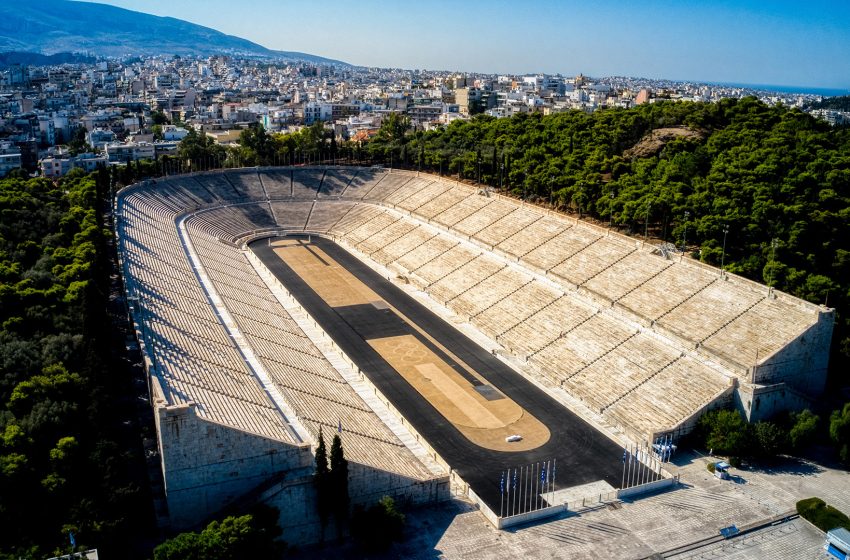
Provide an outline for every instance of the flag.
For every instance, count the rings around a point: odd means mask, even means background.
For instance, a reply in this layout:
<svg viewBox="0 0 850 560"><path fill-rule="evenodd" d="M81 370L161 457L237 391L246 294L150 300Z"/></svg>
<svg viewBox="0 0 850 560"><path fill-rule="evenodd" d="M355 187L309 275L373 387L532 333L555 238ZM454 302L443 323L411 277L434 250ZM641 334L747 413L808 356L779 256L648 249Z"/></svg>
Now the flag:
<svg viewBox="0 0 850 560"><path fill-rule="evenodd" d="M501 475L500 486L500 495L503 495L505 490L505 475L504 470Z"/></svg>
<svg viewBox="0 0 850 560"><path fill-rule="evenodd" d="M622 458L622 462L625 463L626 463L628 455L628 452L626 448L624 448L624 450Z"/></svg>
<svg viewBox="0 0 850 560"><path fill-rule="evenodd" d="M338 433L342 433L341 420L338 420Z"/></svg>
<svg viewBox="0 0 850 560"><path fill-rule="evenodd" d="M73 533L69 531L69 537L70 543L73 548L76 548L76 542L75 537Z"/></svg>
<svg viewBox="0 0 850 560"><path fill-rule="evenodd" d="M546 469L545 464L544 464L541 470L540 478L540 482L543 483L547 482L546 481Z"/></svg>
<svg viewBox="0 0 850 560"><path fill-rule="evenodd" d="M517 484L517 471L515 468L513 476L512 489L514 489L515 491Z"/></svg>

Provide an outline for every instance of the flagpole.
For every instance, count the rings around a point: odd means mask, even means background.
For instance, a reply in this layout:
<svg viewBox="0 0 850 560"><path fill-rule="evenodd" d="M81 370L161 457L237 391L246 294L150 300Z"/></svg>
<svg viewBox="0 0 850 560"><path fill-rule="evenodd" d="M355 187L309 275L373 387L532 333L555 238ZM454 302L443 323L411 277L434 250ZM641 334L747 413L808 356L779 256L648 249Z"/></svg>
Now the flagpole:
<svg viewBox="0 0 850 560"><path fill-rule="evenodd" d="M511 492L511 488L512 480L511 475L512 469L508 468L508 473L507 486L508 490L507 501L506 513L508 517L512 514L512 509L513 493Z"/></svg>
<svg viewBox="0 0 850 560"><path fill-rule="evenodd" d="M553 461L552 479L551 492L552 499L550 502L550 504L554 505L556 488L555 482L556 482L555 478L556 474L556 463L557 459L555 458Z"/></svg>
<svg viewBox="0 0 850 560"><path fill-rule="evenodd" d="M512 510L512 514L516 515L517 504L518 500L517 477L517 469L515 466L514 471L513 484L514 496L513 500L514 502Z"/></svg>
<svg viewBox="0 0 850 560"><path fill-rule="evenodd" d="M534 510L539 509L539 491L538 493L539 488L540 466L539 462L537 462L535 468L536 472L535 473L535 489L533 497L534 505Z"/></svg>
<svg viewBox="0 0 850 560"><path fill-rule="evenodd" d="M638 485L643 484L645 475L645 457L642 457L643 453L643 447L641 442L638 453L640 473L638 479Z"/></svg>
<svg viewBox="0 0 850 560"><path fill-rule="evenodd" d="M622 460L623 470L621 482L621 489L625 487L625 476L627 451L626 450L624 446L624 448Z"/></svg>
<svg viewBox="0 0 850 560"><path fill-rule="evenodd" d="M528 496L529 492L528 485L528 477L529 465L524 466L524 474L521 478L521 482L523 489L523 494L521 500L521 509L520 513L526 513L528 510Z"/></svg>
<svg viewBox="0 0 850 560"><path fill-rule="evenodd" d="M519 496L517 496L517 514L522 513L522 489L523 483L522 474L525 470L525 466L519 465Z"/></svg>
<svg viewBox="0 0 850 560"><path fill-rule="evenodd" d="M499 518L503 517L504 493L504 472L502 470L500 480L500 513Z"/></svg>

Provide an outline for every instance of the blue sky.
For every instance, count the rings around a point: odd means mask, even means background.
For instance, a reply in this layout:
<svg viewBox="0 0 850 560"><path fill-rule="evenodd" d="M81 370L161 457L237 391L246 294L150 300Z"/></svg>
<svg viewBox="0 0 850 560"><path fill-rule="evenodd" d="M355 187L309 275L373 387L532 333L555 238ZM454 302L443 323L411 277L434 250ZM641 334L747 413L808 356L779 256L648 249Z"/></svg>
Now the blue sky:
<svg viewBox="0 0 850 560"><path fill-rule="evenodd" d="M593 76L616 75L692 80L850 89L850 0L765 1L745 0L648 0L638 1L512 0L430 0L381 2L373 0L324 0L316 1L266 0L98 0L102 3L186 20L249 39L272 49L301 51L369 66L513 73L539 72L573 74L580 72Z"/></svg>

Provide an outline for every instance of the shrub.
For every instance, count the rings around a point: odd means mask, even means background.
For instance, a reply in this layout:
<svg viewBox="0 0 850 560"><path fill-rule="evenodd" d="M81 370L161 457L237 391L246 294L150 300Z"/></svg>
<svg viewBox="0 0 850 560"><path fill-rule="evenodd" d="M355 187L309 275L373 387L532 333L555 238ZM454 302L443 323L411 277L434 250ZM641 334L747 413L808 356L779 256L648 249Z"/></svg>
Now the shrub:
<svg viewBox="0 0 850 560"><path fill-rule="evenodd" d="M784 430L774 423L761 421L752 426L755 442L754 450L756 455L763 458L769 458L774 457L780 453L786 448L788 436Z"/></svg>
<svg viewBox="0 0 850 560"><path fill-rule="evenodd" d="M799 413L792 413L790 417L791 421L791 427L789 431L789 443L792 450L797 451L802 450L810 444L816 435L818 425L820 418L809 410L807 409Z"/></svg>
<svg viewBox="0 0 850 560"><path fill-rule="evenodd" d="M815 497L797 501L796 508L799 515L813 524L825 532L835 528L840 527L850 530L850 518L834 507L827 505L822 499Z"/></svg>
<svg viewBox="0 0 850 560"><path fill-rule="evenodd" d="M393 541L400 541L403 535L405 516L397 510L393 499L388 496L384 496L381 501L364 510L361 506L356 507L351 522L351 533L364 549L372 551L385 551Z"/></svg>
<svg viewBox="0 0 850 560"><path fill-rule="evenodd" d="M277 524L279 512L275 507L259 506L251 514L238 517L230 516L220 521L213 521L199 533L190 532L182 533L158 545L154 550L154 560L235 560L239 558L259 558L280 557L286 545L275 540L282 532Z"/></svg>
<svg viewBox="0 0 850 560"><path fill-rule="evenodd" d="M715 473L716 469L714 461L707 464L707 470L712 473Z"/></svg>
<svg viewBox="0 0 850 560"><path fill-rule="evenodd" d="M836 446L839 456L843 462L850 463L850 401L843 406L842 410L834 410L830 418L830 425L829 430L831 439Z"/></svg>
<svg viewBox="0 0 850 560"><path fill-rule="evenodd" d="M748 452L750 436L747 424L737 411L729 410L717 410L706 413L699 421L699 428L701 433L705 434L705 447L712 450L714 454L727 455L740 455Z"/></svg>

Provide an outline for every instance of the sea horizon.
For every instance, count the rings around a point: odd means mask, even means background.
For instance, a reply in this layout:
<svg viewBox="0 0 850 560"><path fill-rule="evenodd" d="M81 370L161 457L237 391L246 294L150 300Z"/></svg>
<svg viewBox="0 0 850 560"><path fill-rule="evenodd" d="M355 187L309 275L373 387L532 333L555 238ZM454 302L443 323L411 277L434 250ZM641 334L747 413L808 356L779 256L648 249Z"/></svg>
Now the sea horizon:
<svg viewBox="0 0 850 560"><path fill-rule="evenodd" d="M817 95L827 97L843 96L850 95L850 88L834 88L780 85L766 84L754 84L730 82L706 82L710 85L743 88L759 91L764 91L782 93Z"/></svg>

